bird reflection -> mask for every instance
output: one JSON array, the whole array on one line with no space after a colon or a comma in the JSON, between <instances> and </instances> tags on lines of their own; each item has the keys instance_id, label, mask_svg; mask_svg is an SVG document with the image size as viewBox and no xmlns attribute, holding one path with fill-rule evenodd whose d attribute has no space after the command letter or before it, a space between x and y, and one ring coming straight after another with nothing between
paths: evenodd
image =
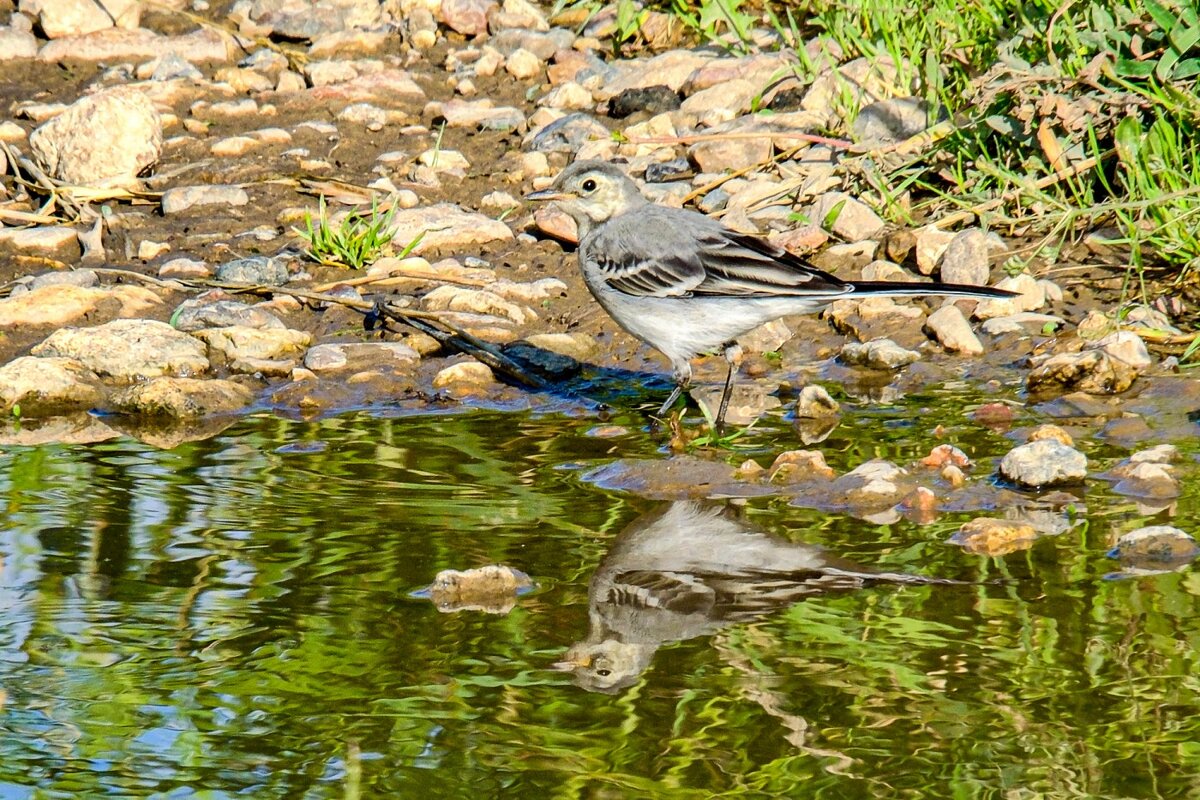
<instances>
[{"instance_id":1,"label":"bird reflection","mask_svg":"<svg viewBox=\"0 0 1200 800\"><path fill-rule=\"evenodd\" d=\"M722 505L676 501L635 520L616 539L589 583L589 630L587 638L572 645L555 669L572 673L575 683L586 690L613 693L632 685L647 668L660 645L712 634L732 624L748 621L812 596L882 583L907 584L961 584L957 581L898 573L872 572L810 544L791 542L760 531Z\"/></svg>"}]
</instances>

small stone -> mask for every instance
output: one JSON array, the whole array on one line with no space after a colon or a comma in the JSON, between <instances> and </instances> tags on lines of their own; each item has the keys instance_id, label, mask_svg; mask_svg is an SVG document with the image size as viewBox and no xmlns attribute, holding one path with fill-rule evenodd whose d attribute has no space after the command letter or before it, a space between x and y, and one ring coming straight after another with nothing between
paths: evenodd
<instances>
[{"instance_id":1,"label":"small stone","mask_svg":"<svg viewBox=\"0 0 1200 800\"><path fill-rule=\"evenodd\" d=\"M44 227L0 229L0 244L25 255L38 256L59 260L73 260L78 256L80 249L77 231L73 228L62 226L42 226Z\"/></svg>"},{"instance_id":2,"label":"small stone","mask_svg":"<svg viewBox=\"0 0 1200 800\"><path fill-rule=\"evenodd\" d=\"M952 465L959 468L971 466L971 461L961 449L949 444L943 444L934 447L928 455L919 462L924 466L935 468L941 468L947 465Z\"/></svg>"},{"instance_id":3,"label":"small stone","mask_svg":"<svg viewBox=\"0 0 1200 800\"><path fill-rule=\"evenodd\" d=\"M220 357L231 370L244 373L288 374L301 354L311 343L312 337L310 333L283 328L254 328L243 326L230 326L219 328L208 328L195 331L193 335L206 344L210 358Z\"/></svg>"},{"instance_id":4,"label":"small stone","mask_svg":"<svg viewBox=\"0 0 1200 800\"><path fill-rule=\"evenodd\" d=\"M475 36L486 33L488 29L488 15L500 6L495 0L442 0L438 13L441 22L458 33L468 36Z\"/></svg>"},{"instance_id":5,"label":"small stone","mask_svg":"<svg viewBox=\"0 0 1200 800\"><path fill-rule=\"evenodd\" d=\"M1118 494L1145 498L1168 499L1178 497L1181 493L1181 483L1172 473L1172 467L1168 464L1146 461L1126 465L1122 468L1113 470L1114 475L1119 474L1121 479L1112 489Z\"/></svg>"},{"instance_id":6,"label":"small stone","mask_svg":"<svg viewBox=\"0 0 1200 800\"><path fill-rule=\"evenodd\" d=\"M61 327L80 320L119 316L136 316L156 308L162 301L157 295L144 287L127 285L106 288L79 286L68 283L58 283L35 287L29 291L0 301L0 329L15 328L26 330L30 328Z\"/></svg>"},{"instance_id":7,"label":"small stone","mask_svg":"<svg viewBox=\"0 0 1200 800\"><path fill-rule=\"evenodd\" d=\"M941 469L940 476L955 489L960 488L966 484L966 476L961 468L951 463L946 465Z\"/></svg>"},{"instance_id":8,"label":"small stone","mask_svg":"<svg viewBox=\"0 0 1200 800\"><path fill-rule=\"evenodd\" d=\"M168 260L161 265L158 271L158 277L163 279L180 278L209 278L212 274L212 270L208 264L201 260L181 257Z\"/></svg>"},{"instance_id":9,"label":"small stone","mask_svg":"<svg viewBox=\"0 0 1200 800\"><path fill-rule=\"evenodd\" d=\"M420 361L420 355L411 347L401 342L356 342L348 343L320 344L310 348L305 355L303 364L306 368L319 375L333 372L384 368L390 370L408 371Z\"/></svg>"},{"instance_id":10,"label":"small stone","mask_svg":"<svg viewBox=\"0 0 1200 800\"><path fill-rule=\"evenodd\" d=\"M202 298L195 298L184 301L176 308L171 317L173 326L179 331L192 332L209 328L223 328L236 326L260 329L282 329L286 327L280 319L269 311L261 307L227 299L212 301L207 301Z\"/></svg>"},{"instance_id":11,"label":"small stone","mask_svg":"<svg viewBox=\"0 0 1200 800\"><path fill-rule=\"evenodd\" d=\"M573 82L568 82L554 88L539 101L539 105L554 109L577 110L591 109L595 104L591 92L578 84Z\"/></svg>"},{"instance_id":12,"label":"small stone","mask_svg":"<svg viewBox=\"0 0 1200 800\"><path fill-rule=\"evenodd\" d=\"M734 477L739 480L748 481L752 481L757 480L767 470L752 459L747 459L734 471Z\"/></svg>"},{"instance_id":13,"label":"small stone","mask_svg":"<svg viewBox=\"0 0 1200 800\"><path fill-rule=\"evenodd\" d=\"M286 265L280 259L264 256L251 256L222 264L216 271L216 280L222 282L251 284L269 286L282 286L290 280L290 274Z\"/></svg>"},{"instance_id":14,"label":"small stone","mask_svg":"<svg viewBox=\"0 0 1200 800\"><path fill-rule=\"evenodd\" d=\"M920 353L901 347L890 339L874 339L864 344L854 343L845 343L839 356L846 364L884 370L897 370L920 359Z\"/></svg>"},{"instance_id":15,"label":"small stone","mask_svg":"<svg viewBox=\"0 0 1200 800\"><path fill-rule=\"evenodd\" d=\"M530 152L522 154L521 159L521 172L527 178L545 177L550 175L551 170L547 156L542 152Z\"/></svg>"},{"instance_id":16,"label":"small stone","mask_svg":"<svg viewBox=\"0 0 1200 800\"><path fill-rule=\"evenodd\" d=\"M198 186L178 187L164 191L161 199L163 214L168 215L180 213L196 206L209 205L219 205L232 207L248 205L250 197L245 190L238 186L226 185L200 185Z\"/></svg>"},{"instance_id":17,"label":"small stone","mask_svg":"<svg viewBox=\"0 0 1200 800\"><path fill-rule=\"evenodd\" d=\"M785 451L777 456L768 471L768 481L777 484L801 483L814 480L825 481L832 480L835 474L832 468L828 466L822 453L814 450Z\"/></svg>"},{"instance_id":18,"label":"small stone","mask_svg":"<svg viewBox=\"0 0 1200 800\"><path fill-rule=\"evenodd\" d=\"M100 376L129 381L168 375L187 376L206 371L210 367L202 342L161 322L140 319L136 320L118 320L92 328L62 328L32 349L32 354L38 356L55 356L75 359Z\"/></svg>"},{"instance_id":19,"label":"small stone","mask_svg":"<svg viewBox=\"0 0 1200 800\"><path fill-rule=\"evenodd\" d=\"M55 357L41 358L26 355L0 367L0 413L8 413L16 406L20 407L22 417L50 415L73 409L89 409L101 402L102 394L98 385L98 377L78 361L69 358Z\"/></svg>"},{"instance_id":20,"label":"small stone","mask_svg":"<svg viewBox=\"0 0 1200 800\"><path fill-rule=\"evenodd\" d=\"M607 128L587 114L577 113L564 116L545 125L534 132L525 140L527 148L538 152L547 153L558 152L575 154L591 142L611 142L611 136Z\"/></svg>"},{"instance_id":21,"label":"small stone","mask_svg":"<svg viewBox=\"0 0 1200 800\"><path fill-rule=\"evenodd\" d=\"M1084 454L1054 439L1042 439L1016 447L1003 457L1000 467L1000 474L1008 480L1026 487L1037 488L1082 481L1087 476L1087 460Z\"/></svg>"},{"instance_id":22,"label":"small stone","mask_svg":"<svg viewBox=\"0 0 1200 800\"><path fill-rule=\"evenodd\" d=\"M922 133L937 120L936 110L925 100L914 97L898 97L876 101L863 107L853 122L852 129L859 142L879 145L900 142Z\"/></svg>"},{"instance_id":23,"label":"small stone","mask_svg":"<svg viewBox=\"0 0 1200 800\"><path fill-rule=\"evenodd\" d=\"M1104 351L1113 358L1123 362L1136 370L1140 370L1152 365L1153 360L1150 356L1143 340L1138 334L1132 331L1122 330L1110 334L1089 345L1089 349L1098 349Z\"/></svg>"},{"instance_id":24,"label":"small stone","mask_svg":"<svg viewBox=\"0 0 1200 800\"><path fill-rule=\"evenodd\" d=\"M808 218L848 242L854 243L874 238L882 232L885 227L883 220L869 207L844 192L830 192L819 197L806 211Z\"/></svg>"},{"instance_id":25,"label":"small stone","mask_svg":"<svg viewBox=\"0 0 1200 800\"><path fill-rule=\"evenodd\" d=\"M1163 569L1189 562L1199 555L1200 551L1193 537L1176 527L1163 525L1155 525L1141 528L1123 535L1118 540L1116 547L1109 553L1110 557L1118 558L1127 566L1154 569Z\"/></svg>"},{"instance_id":26,"label":"small stone","mask_svg":"<svg viewBox=\"0 0 1200 800\"><path fill-rule=\"evenodd\" d=\"M254 138L246 136L232 136L214 142L209 148L212 155L219 157L234 157L243 155L260 146L260 142Z\"/></svg>"},{"instance_id":27,"label":"small stone","mask_svg":"<svg viewBox=\"0 0 1200 800\"><path fill-rule=\"evenodd\" d=\"M16 30L10 27L0 28L0 61L23 59L33 59L38 54L38 40L32 33L22 30Z\"/></svg>"},{"instance_id":28,"label":"small stone","mask_svg":"<svg viewBox=\"0 0 1200 800\"><path fill-rule=\"evenodd\" d=\"M1031 525L993 518L976 518L962 525L959 531L948 540L952 543L960 546L968 553L993 557L997 557L1021 550L1028 549L1039 536Z\"/></svg>"},{"instance_id":29,"label":"small stone","mask_svg":"<svg viewBox=\"0 0 1200 800\"><path fill-rule=\"evenodd\" d=\"M782 402L778 398L771 394L769 389L756 383L741 382L735 383L731 392L725 420L729 424L735 426L746 426L753 423L765 414L782 406ZM719 406L723 389L719 386L700 386L692 389L689 395L699 404L703 404L715 416Z\"/></svg>"},{"instance_id":30,"label":"small stone","mask_svg":"<svg viewBox=\"0 0 1200 800\"><path fill-rule=\"evenodd\" d=\"M1074 445L1073 439L1066 430L1057 425L1049 424L1043 424L1034 429L1028 436L1027 441L1030 442L1049 439L1057 441L1069 447Z\"/></svg>"},{"instance_id":31,"label":"small stone","mask_svg":"<svg viewBox=\"0 0 1200 800\"><path fill-rule=\"evenodd\" d=\"M452 397L461 398L486 395L495 390L499 385L491 369L482 363L471 361L466 361L454 364L439 371L433 381L433 388L444 391Z\"/></svg>"},{"instance_id":32,"label":"small stone","mask_svg":"<svg viewBox=\"0 0 1200 800\"><path fill-rule=\"evenodd\" d=\"M919 272L924 275L931 275L938 266L943 254L956 234L942 230L933 226L927 226L913 231L915 242L916 261Z\"/></svg>"},{"instance_id":33,"label":"small stone","mask_svg":"<svg viewBox=\"0 0 1200 800\"><path fill-rule=\"evenodd\" d=\"M853 506L872 508L895 505L905 494L903 479L908 475L906 471L883 459L874 459L864 463L837 479L834 483L833 488L844 493L846 502Z\"/></svg>"},{"instance_id":34,"label":"small stone","mask_svg":"<svg viewBox=\"0 0 1200 800\"><path fill-rule=\"evenodd\" d=\"M947 305L939 309L927 318L925 327L935 335L945 349L970 355L983 354L983 346L958 307L953 305Z\"/></svg>"},{"instance_id":35,"label":"small stone","mask_svg":"<svg viewBox=\"0 0 1200 800\"><path fill-rule=\"evenodd\" d=\"M526 337L525 341L534 346L581 361L585 360L597 351L598 346L592 337L580 335L563 333L546 333L542 334L536 334Z\"/></svg>"},{"instance_id":36,"label":"small stone","mask_svg":"<svg viewBox=\"0 0 1200 800\"><path fill-rule=\"evenodd\" d=\"M958 233L951 239L942 256L940 274L942 281L948 283L983 286L987 285L990 271L988 244L988 236L979 228L968 228Z\"/></svg>"},{"instance_id":37,"label":"small stone","mask_svg":"<svg viewBox=\"0 0 1200 800\"><path fill-rule=\"evenodd\" d=\"M1006 278L997 283L996 288L1017 292L1019 296L1015 298L1004 298L984 299L977 303L972 316L981 320L1015 315L1021 313L1035 311L1045 305L1045 291L1039 282L1025 272L1019 275Z\"/></svg>"},{"instance_id":38,"label":"small stone","mask_svg":"<svg viewBox=\"0 0 1200 800\"><path fill-rule=\"evenodd\" d=\"M143 240L138 244L137 258L144 261L148 261L153 259L162 254L170 251L170 247L169 243L161 242L156 242L149 240Z\"/></svg>"},{"instance_id":39,"label":"small stone","mask_svg":"<svg viewBox=\"0 0 1200 800\"><path fill-rule=\"evenodd\" d=\"M447 613L468 610L496 614L505 614L513 609L519 596L535 588L531 579L525 573L507 566L494 564L466 571L446 570L439 572L430 586L414 594L419 597L428 597L442 613Z\"/></svg>"},{"instance_id":40,"label":"small stone","mask_svg":"<svg viewBox=\"0 0 1200 800\"><path fill-rule=\"evenodd\" d=\"M181 419L204 417L212 415L233 413L249 405L254 398L250 390L237 383L226 380L203 380L191 378L159 377L130 387L114 395L111 401L112 408L118 412Z\"/></svg>"},{"instance_id":41,"label":"small stone","mask_svg":"<svg viewBox=\"0 0 1200 800\"><path fill-rule=\"evenodd\" d=\"M681 107L680 95L665 84L627 89L609 101L609 115L616 119L622 119L638 112L647 112L651 114L658 114L675 110Z\"/></svg>"},{"instance_id":42,"label":"small stone","mask_svg":"<svg viewBox=\"0 0 1200 800\"><path fill-rule=\"evenodd\" d=\"M505 70L511 75L519 80L526 80L534 78L541 74L542 66L542 60L529 51L522 48L518 49L509 55L505 64Z\"/></svg>"},{"instance_id":43,"label":"small stone","mask_svg":"<svg viewBox=\"0 0 1200 800\"><path fill-rule=\"evenodd\" d=\"M1027 379L1028 391L1032 394L1061 393L1068 391L1080 391L1092 394L1117 394L1129 389L1136 377L1138 372L1125 362L1114 358L1103 350L1089 350L1076 353L1061 353L1052 356L1031 371Z\"/></svg>"},{"instance_id":44,"label":"small stone","mask_svg":"<svg viewBox=\"0 0 1200 800\"><path fill-rule=\"evenodd\" d=\"M804 387L801 391L795 405L795 417L806 419L815 419L835 416L840 413L840 406L822 385L810 385Z\"/></svg>"}]
</instances>

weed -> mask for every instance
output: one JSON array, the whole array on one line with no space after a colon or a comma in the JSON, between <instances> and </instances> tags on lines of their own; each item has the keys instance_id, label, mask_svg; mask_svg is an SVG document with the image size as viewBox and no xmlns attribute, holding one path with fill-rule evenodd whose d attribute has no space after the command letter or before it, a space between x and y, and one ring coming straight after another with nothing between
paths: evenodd
<instances>
[{"instance_id":1,"label":"weed","mask_svg":"<svg viewBox=\"0 0 1200 800\"><path fill-rule=\"evenodd\" d=\"M394 233L390 227L397 207L393 206L386 212L381 211L377 201L373 201L369 215L356 210L346 215L339 223L334 223L329 217L323 195L319 200L319 208L315 224L312 214L306 215L306 226L304 230L292 229L309 244L305 254L313 260L324 265L343 266L352 269L360 269L389 254ZM402 255L407 255L420 240L420 235L408 245Z\"/></svg>"}]
</instances>

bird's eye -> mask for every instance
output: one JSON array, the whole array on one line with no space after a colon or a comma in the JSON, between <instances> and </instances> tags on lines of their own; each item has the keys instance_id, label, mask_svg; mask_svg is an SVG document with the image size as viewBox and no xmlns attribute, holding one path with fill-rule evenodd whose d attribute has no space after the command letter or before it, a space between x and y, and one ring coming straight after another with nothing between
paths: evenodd
<instances>
[{"instance_id":1,"label":"bird's eye","mask_svg":"<svg viewBox=\"0 0 1200 800\"><path fill-rule=\"evenodd\" d=\"M584 192L590 192L594 191L597 187L596 181L592 179L588 179L582 182L581 187Z\"/></svg>"},{"instance_id":2,"label":"bird's eye","mask_svg":"<svg viewBox=\"0 0 1200 800\"><path fill-rule=\"evenodd\" d=\"M596 669L596 674L601 677L607 677L611 675L611 670L605 669Z\"/></svg>"}]
</instances>

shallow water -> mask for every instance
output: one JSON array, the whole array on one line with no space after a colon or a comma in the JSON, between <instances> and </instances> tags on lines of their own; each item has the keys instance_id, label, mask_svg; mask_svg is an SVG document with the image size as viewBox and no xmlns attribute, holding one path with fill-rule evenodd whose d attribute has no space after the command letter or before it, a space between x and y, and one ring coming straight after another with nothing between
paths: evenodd
<instances>
[{"instance_id":1,"label":"shallow water","mask_svg":"<svg viewBox=\"0 0 1200 800\"><path fill-rule=\"evenodd\" d=\"M1111 534L1154 522L1194 529L1198 493L1190 487L1172 515L1141 516L1135 504L1091 481L1080 525L999 560L969 555L945 541L973 512L883 525L764 497L736 509L656 502L592 483L592 470L619 457L666 458L635 415L624 416L625 436L597 437L595 419L473 411L456 415L401 417L362 413L309 422L253 417L210 440L162 452L127 439L89 446L9 448L0 457L4 528L0 544L0 798L112 797L688 797L778 795L812 797L1187 797L1200 792L1200 687L1197 680L1200 580L1192 571L1109 581ZM1012 445L1004 436L959 420L957 392L852 413L821 447L839 473L877 455L909 464L931 447L915 404L937 402L955 440L986 465ZM444 612L413 594L439 571L491 563L516 566L538 583L509 613ZM777 563L841 556L869 570L953 578L971 585L823 586L750 567L734 579L704 561L760 558ZM690 603L638 612L634 603L602 605L588 582L621 569L636 571L649 596L687 598ZM606 675L554 671L572 646L612 645ZM748 439L763 455L798 446L787 427L766 427ZM1128 453L1098 446L1088 451L1097 469ZM694 562L690 574L648 574L673 559ZM715 592L705 607L694 590L699 582Z\"/></svg>"}]
</instances>

